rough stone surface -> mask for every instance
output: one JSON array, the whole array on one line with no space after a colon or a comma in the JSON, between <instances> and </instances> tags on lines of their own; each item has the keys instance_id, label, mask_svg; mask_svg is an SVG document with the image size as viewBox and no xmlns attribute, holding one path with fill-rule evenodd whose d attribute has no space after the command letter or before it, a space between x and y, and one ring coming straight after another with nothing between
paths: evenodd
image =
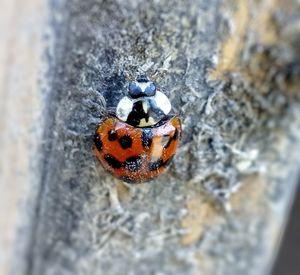
<instances>
[{"instance_id":1,"label":"rough stone surface","mask_svg":"<svg viewBox=\"0 0 300 275\"><path fill-rule=\"evenodd\" d=\"M51 1L52 17L51 26L54 43L49 52L51 87L45 112L45 126L40 185L35 217L32 221L31 242L27 254L28 263L25 274L221 274L267 274L274 256L289 204L296 186L299 164L300 116L298 87L300 70L299 61L300 14L295 0L287 4L279 0L251 1L190 0L186 1L90 0L73 0L64 2ZM183 123L183 137L181 147L168 173L148 184L129 186L116 182L100 167L91 151L94 130L104 113L105 107L114 107L126 90L128 76L135 76L141 72L156 78L159 85L168 92L176 111L181 114ZM123 210L113 204L117 195Z\"/></svg>"}]
</instances>

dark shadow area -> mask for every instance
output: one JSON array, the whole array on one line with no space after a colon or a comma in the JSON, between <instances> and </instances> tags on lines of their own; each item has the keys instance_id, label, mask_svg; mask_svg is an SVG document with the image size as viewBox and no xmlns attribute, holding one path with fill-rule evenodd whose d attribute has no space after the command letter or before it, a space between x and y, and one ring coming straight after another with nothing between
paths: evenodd
<instances>
[{"instance_id":1,"label":"dark shadow area","mask_svg":"<svg viewBox=\"0 0 300 275\"><path fill-rule=\"evenodd\" d=\"M300 221L299 217L300 209L300 192L299 187L297 193L295 200L290 216L290 219L288 223L286 232L285 232L280 250L276 261L273 270L272 275L300 275L300 259L299 255L300 255L299 251L300 247Z\"/></svg>"}]
</instances>

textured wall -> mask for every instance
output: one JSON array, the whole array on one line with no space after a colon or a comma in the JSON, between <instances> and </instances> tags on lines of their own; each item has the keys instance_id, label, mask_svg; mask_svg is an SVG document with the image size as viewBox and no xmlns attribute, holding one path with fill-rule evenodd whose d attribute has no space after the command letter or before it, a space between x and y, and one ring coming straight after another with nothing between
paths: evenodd
<instances>
[{"instance_id":1,"label":"textured wall","mask_svg":"<svg viewBox=\"0 0 300 275\"><path fill-rule=\"evenodd\" d=\"M207 1L203 0L191 1L116 1L75 0L66 2L49 1L50 18L46 40L49 45L43 60L48 64L46 94L44 114L44 135L40 150L42 158L38 169L40 173L35 215L31 222L31 230L25 233L31 242L26 251L24 274L231 274L267 274L273 259L289 205L295 189L299 165L300 116L298 89L300 82L299 53L300 19L295 0L287 4L279 0L251 1ZM114 106L126 90L126 75L136 75L140 72L158 76L158 84L168 92L176 111L181 114L183 123L183 137L181 147L168 172L151 183L135 186L126 186L113 180L99 165L91 151L93 132L103 113L103 98L108 107ZM20 269L15 263L12 274L19 274ZM119 197L122 209L115 203ZM21 241L25 235L17 235Z\"/></svg>"}]
</instances>

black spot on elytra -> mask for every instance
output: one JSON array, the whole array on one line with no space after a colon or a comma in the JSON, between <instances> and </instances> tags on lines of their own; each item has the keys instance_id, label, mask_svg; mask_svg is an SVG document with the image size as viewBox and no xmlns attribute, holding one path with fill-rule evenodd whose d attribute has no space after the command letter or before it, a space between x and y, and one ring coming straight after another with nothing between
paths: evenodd
<instances>
[{"instance_id":1,"label":"black spot on elytra","mask_svg":"<svg viewBox=\"0 0 300 275\"><path fill-rule=\"evenodd\" d=\"M114 130L110 130L108 133L108 139L109 141L113 141L117 140L118 136L116 132Z\"/></svg>"},{"instance_id":2,"label":"black spot on elytra","mask_svg":"<svg viewBox=\"0 0 300 275\"><path fill-rule=\"evenodd\" d=\"M173 136L173 140L177 140L179 137L179 132L177 128L176 128Z\"/></svg>"},{"instance_id":3,"label":"black spot on elytra","mask_svg":"<svg viewBox=\"0 0 300 275\"><path fill-rule=\"evenodd\" d=\"M164 165L165 167L168 166L174 157L174 155L171 156L171 157L164 162Z\"/></svg>"},{"instance_id":4,"label":"black spot on elytra","mask_svg":"<svg viewBox=\"0 0 300 275\"><path fill-rule=\"evenodd\" d=\"M129 135L125 135L119 139L119 142L122 148L125 149L131 148L132 144L132 142L133 142L131 137Z\"/></svg>"},{"instance_id":5,"label":"black spot on elytra","mask_svg":"<svg viewBox=\"0 0 300 275\"><path fill-rule=\"evenodd\" d=\"M152 143L153 134L151 129L145 129L142 131L141 138L143 147L149 149Z\"/></svg>"},{"instance_id":6,"label":"black spot on elytra","mask_svg":"<svg viewBox=\"0 0 300 275\"><path fill-rule=\"evenodd\" d=\"M128 183L135 183L136 181L130 177L128 176L123 176L119 178L121 179L119 180L121 180Z\"/></svg>"},{"instance_id":7,"label":"black spot on elytra","mask_svg":"<svg viewBox=\"0 0 300 275\"><path fill-rule=\"evenodd\" d=\"M148 168L149 166L149 170L152 171L160 169L162 167L167 167L170 163L172 160L174 156L174 155L172 156L168 159L165 161L164 161L161 159L158 160L154 162L150 162Z\"/></svg>"},{"instance_id":8,"label":"black spot on elytra","mask_svg":"<svg viewBox=\"0 0 300 275\"><path fill-rule=\"evenodd\" d=\"M140 170L142 164L142 160L140 156L133 156L135 157L130 157L126 159L126 160L123 164L125 169L129 170L131 172L138 172L136 171Z\"/></svg>"},{"instance_id":9,"label":"black spot on elytra","mask_svg":"<svg viewBox=\"0 0 300 275\"><path fill-rule=\"evenodd\" d=\"M174 138L172 138L168 135L164 136L163 135L162 144L164 148L168 148L170 145L173 139Z\"/></svg>"},{"instance_id":10,"label":"black spot on elytra","mask_svg":"<svg viewBox=\"0 0 300 275\"><path fill-rule=\"evenodd\" d=\"M103 144L101 140L100 135L96 133L94 136L94 143L98 151L102 151L103 147Z\"/></svg>"},{"instance_id":11,"label":"black spot on elytra","mask_svg":"<svg viewBox=\"0 0 300 275\"><path fill-rule=\"evenodd\" d=\"M108 165L112 167L113 168L117 169L122 167L122 163L112 156L108 154L107 153L104 157L104 158Z\"/></svg>"},{"instance_id":12,"label":"black spot on elytra","mask_svg":"<svg viewBox=\"0 0 300 275\"><path fill-rule=\"evenodd\" d=\"M164 163L162 159L158 159L160 160L154 162L150 162L148 166L150 171L158 170L160 168L164 166Z\"/></svg>"}]
</instances>

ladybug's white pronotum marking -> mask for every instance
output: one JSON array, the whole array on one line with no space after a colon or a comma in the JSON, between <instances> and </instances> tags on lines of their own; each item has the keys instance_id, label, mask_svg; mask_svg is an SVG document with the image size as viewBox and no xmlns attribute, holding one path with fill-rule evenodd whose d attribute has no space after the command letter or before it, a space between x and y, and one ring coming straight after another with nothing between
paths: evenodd
<instances>
[{"instance_id":1,"label":"ladybug's white pronotum marking","mask_svg":"<svg viewBox=\"0 0 300 275\"><path fill-rule=\"evenodd\" d=\"M133 100L126 96L120 100L120 101L117 106L116 113L116 115L120 120L125 122L127 119L129 114L132 110L133 106Z\"/></svg>"},{"instance_id":2,"label":"ladybug's white pronotum marking","mask_svg":"<svg viewBox=\"0 0 300 275\"><path fill-rule=\"evenodd\" d=\"M159 108L163 111L165 115L168 115L170 113L171 109L172 108L171 103L166 95L161 92L157 91L155 97L154 95L155 101L156 103Z\"/></svg>"},{"instance_id":3,"label":"ladybug's white pronotum marking","mask_svg":"<svg viewBox=\"0 0 300 275\"><path fill-rule=\"evenodd\" d=\"M122 98L117 106L116 110L116 114L117 118L123 121L138 127L149 127L153 126L159 122L163 118L170 113L171 109L171 103L166 95L161 92L157 90L155 84L151 82L146 78L142 77L136 81L130 83L129 88L129 95Z\"/></svg>"}]
</instances>

